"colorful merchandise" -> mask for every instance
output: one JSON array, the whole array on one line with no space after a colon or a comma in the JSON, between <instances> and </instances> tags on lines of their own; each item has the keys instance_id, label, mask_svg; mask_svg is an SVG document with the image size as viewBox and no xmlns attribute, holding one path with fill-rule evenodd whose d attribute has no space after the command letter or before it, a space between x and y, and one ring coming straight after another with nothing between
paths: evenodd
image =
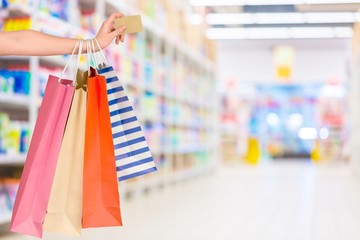
<instances>
[{"instance_id":1,"label":"colorful merchandise","mask_svg":"<svg viewBox=\"0 0 360 240\"><path fill-rule=\"evenodd\" d=\"M0 94L20 94L29 95L30 89L30 83L31 75L29 71L28 66L9 66L8 69L0 69Z\"/></svg>"},{"instance_id":2,"label":"colorful merchandise","mask_svg":"<svg viewBox=\"0 0 360 240\"><path fill-rule=\"evenodd\" d=\"M9 115L6 113L0 113L0 154L7 155L18 155L21 153L26 153L28 149L30 133L29 126L27 122L17 121L10 121Z\"/></svg>"},{"instance_id":3,"label":"colorful merchandise","mask_svg":"<svg viewBox=\"0 0 360 240\"><path fill-rule=\"evenodd\" d=\"M16 18L9 18L4 21L3 30L4 31L11 31L26 30L31 28L31 18L29 17L20 17Z\"/></svg>"},{"instance_id":4,"label":"colorful merchandise","mask_svg":"<svg viewBox=\"0 0 360 240\"><path fill-rule=\"evenodd\" d=\"M5 113L0 113L0 154L6 154L5 139L6 134L7 130L7 128L10 122L9 115Z\"/></svg>"},{"instance_id":5,"label":"colorful merchandise","mask_svg":"<svg viewBox=\"0 0 360 240\"><path fill-rule=\"evenodd\" d=\"M14 205L16 193L18 189L19 181L19 179L5 178L4 179L0 179L0 216L8 215L12 210Z\"/></svg>"},{"instance_id":6,"label":"colorful merchandise","mask_svg":"<svg viewBox=\"0 0 360 240\"><path fill-rule=\"evenodd\" d=\"M71 9L69 9L69 5L68 0L40 0L39 3L39 7L43 12L47 12L51 15L57 18L59 18L65 21L67 21L69 18L69 13Z\"/></svg>"}]
</instances>

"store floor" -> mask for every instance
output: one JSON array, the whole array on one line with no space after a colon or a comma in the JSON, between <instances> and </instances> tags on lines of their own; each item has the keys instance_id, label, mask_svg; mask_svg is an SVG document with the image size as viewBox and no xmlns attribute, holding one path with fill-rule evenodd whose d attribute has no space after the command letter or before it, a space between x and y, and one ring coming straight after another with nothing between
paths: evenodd
<instances>
[{"instance_id":1,"label":"store floor","mask_svg":"<svg viewBox=\"0 0 360 240\"><path fill-rule=\"evenodd\" d=\"M179 184L161 191L153 191L150 195L130 201L123 201L122 205L123 211L124 227L93 230L84 230L82 238L75 238L47 234L44 239L61 240L67 239L106 240L211 240L348 240L360 240L360 182L353 175L349 167L341 165L316 167L307 162L290 162L282 161L267 164L257 167L234 166L222 169L216 174ZM19 235L0 236L2 240L31 239Z\"/></svg>"}]
</instances>

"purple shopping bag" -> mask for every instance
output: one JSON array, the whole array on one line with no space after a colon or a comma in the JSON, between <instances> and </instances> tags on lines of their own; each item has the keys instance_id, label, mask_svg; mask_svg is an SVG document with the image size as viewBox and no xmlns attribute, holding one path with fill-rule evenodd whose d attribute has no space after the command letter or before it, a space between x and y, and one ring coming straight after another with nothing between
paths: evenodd
<instances>
[{"instance_id":1,"label":"purple shopping bag","mask_svg":"<svg viewBox=\"0 0 360 240\"><path fill-rule=\"evenodd\" d=\"M74 92L73 80L59 80L59 78L54 76L49 76L48 82L45 90L45 94L39 112L29 149L15 202L10 228L11 231L41 238L43 233L43 224L45 217L58 157L66 124Z\"/></svg>"}]
</instances>

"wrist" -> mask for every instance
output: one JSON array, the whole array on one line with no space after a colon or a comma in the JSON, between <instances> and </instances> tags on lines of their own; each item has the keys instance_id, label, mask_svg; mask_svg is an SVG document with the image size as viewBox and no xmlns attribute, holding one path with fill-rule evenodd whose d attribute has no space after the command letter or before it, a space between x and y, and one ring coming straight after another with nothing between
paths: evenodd
<instances>
[{"instance_id":1,"label":"wrist","mask_svg":"<svg viewBox=\"0 0 360 240\"><path fill-rule=\"evenodd\" d=\"M97 36L96 36L94 40L94 44L96 51L103 50L105 47L106 49L106 43L105 45L104 41L101 37ZM100 46L101 49L99 49L99 44ZM97 40L98 44L96 42Z\"/></svg>"}]
</instances>

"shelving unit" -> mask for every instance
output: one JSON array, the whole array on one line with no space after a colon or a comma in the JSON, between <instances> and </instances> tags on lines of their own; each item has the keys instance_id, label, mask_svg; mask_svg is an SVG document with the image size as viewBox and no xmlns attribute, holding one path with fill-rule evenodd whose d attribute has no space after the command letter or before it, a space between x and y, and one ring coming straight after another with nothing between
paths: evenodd
<instances>
[{"instance_id":1,"label":"shelving unit","mask_svg":"<svg viewBox=\"0 0 360 240\"><path fill-rule=\"evenodd\" d=\"M108 61L115 69L129 95L141 123L158 168L158 172L124 182L119 183L121 196L139 196L146 192L210 172L216 164L217 158L217 112L218 106L215 88L216 72L214 68L214 64L197 50L170 34L153 19L137 8L135 1L126 6L117 1L108 0L92 1L80 1L69 1L76 9L78 3L87 7L95 6L97 15L89 18L92 22L89 26L99 25L103 19L113 12L121 12L126 15L141 14L144 27L144 31L135 35L128 35L124 44L107 48L105 52ZM31 75L31 89L29 97L15 99L0 96L0 102L7 105L10 101L13 107L20 106L28 112L28 120L32 130L35 123L40 100L39 95L40 80L42 72L38 70L43 66L62 69L66 62L66 57L27 57L23 58L11 57L0 57L0 66L8 60L28 62ZM53 17L46 13L36 13L23 6L17 9L15 5L12 9L31 17L32 27L55 35L53 24L59 29L63 29L62 36L89 38L95 36L90 30L81 28L75 11L71 11L68 22ZM23 164L25 156L13 157L0 156L0 163L19 165Z\"/></svg>"},{"instance_id":2,"label":"shelving unit","mask_svg":"<svg viewBox=\"0 0 360 240\"><path fill-rule=\"evenodd\" d=\"M346 148L348 152L352 168L357 175L360 181L360 142L358 136L359 131L360 133L360 109L358 103L360 96L360 23L356 23L353 28L354 30L354 35L352 41L351 73L351 77L348 86L348 92L347 101L349 107L348 112L348 119L349 129L351 129L351 132L349 132L349 142Z\"/></svg>"}]
</instances>

